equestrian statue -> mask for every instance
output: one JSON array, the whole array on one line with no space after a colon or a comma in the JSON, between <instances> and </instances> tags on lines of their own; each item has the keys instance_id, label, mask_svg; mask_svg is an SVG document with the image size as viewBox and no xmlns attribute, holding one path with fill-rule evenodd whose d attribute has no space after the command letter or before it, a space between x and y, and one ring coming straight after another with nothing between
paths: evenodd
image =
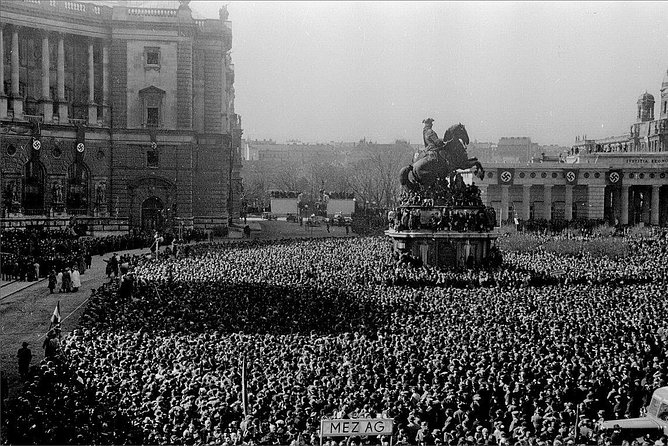
<instances>
[{"instance_id":1,"label":"equestrian statue","mask_svg":"<svg viewBox=\"0 0 668 446\"><path fill-rule=\"evenodd\" d=\"M477 158L469 158L466 149L469 142L469 136L463 124L459 123L452 126L446 130L443 139L439 139L432 127L434 119L428 118L424 120L423 137L425 148L415 155L412 164L400 170L400 183L407 190L414 191L434 185L439 180L449 179L449 184L453 185L458 170L473 169L473 173L480 179L484 179L484 170Z\"/></svg>"}]
</instances>

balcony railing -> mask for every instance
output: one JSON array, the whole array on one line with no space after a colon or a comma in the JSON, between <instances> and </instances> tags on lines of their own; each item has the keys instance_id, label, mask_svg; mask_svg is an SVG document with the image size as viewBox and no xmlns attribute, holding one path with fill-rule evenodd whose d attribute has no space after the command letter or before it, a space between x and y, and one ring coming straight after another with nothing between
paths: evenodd
<instances>
[{"instance_id":1,"label":"balcony railing","mask_svg":"<svg viewBox=\"0 0 668 446\"><path fill-rule=\"evenodd\" d=\"M155 8L128 8L128 15L141 16L169 17L177 17L177 9Z\"/></svg>"}]
</instances>

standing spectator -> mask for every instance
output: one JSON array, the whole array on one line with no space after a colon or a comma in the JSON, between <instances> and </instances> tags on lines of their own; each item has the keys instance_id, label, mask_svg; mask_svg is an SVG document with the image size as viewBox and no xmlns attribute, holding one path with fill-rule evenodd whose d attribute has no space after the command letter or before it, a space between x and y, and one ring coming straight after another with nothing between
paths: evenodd
<instances>
[{"instance_id":1,"label":"standing spectator","mask_svg":"<svg viewBox=\"0 0 668 446\"><path fill-rule=\"evenodd\" d=\"M48 332L46 339L44 340L43 347L45 351L45 358L50 358L54 357L58 353L60 346L58 335L55 329L53 329Z\"/></svg>"},{"instance_id":2,"label":"standing spectator","mask_svg":"<svg viewBox=\"0 0 668 446\"><path fill-rule=\"evenodd\" d=\"M55 287L56 289L57 283L57 276L55 272L55 270L51 270L48 277L48 287L50 291L50 294L53 294Z\"/></svg>"},{"instance_id":3,"label":"standing spectator","mask_svg":"<svg viewBox=\"0 0 668 446\"><path fill-rule=\"evenodd\" d=\"M91 268L92 258L91 251L87 249L85 257L86 269L90 269Z\"/></svg>"},{"instance_id":4,"label":"standing spectator","mask_svg":"<svg viewBox=\"0 0 668 446\"><path fill-rule=\"evenodd\" d=\"M63 273L62 282L62 291L65 292L70 292L71 290L71 276L70 269L68 266Z\"/></svg>"},{"instance_id":5,"label":"standing spectator","mask_svg":"<svg viewBox=\"0 0 668 446\"><path fill-rule=\"evenodd\" d=\"M22 342L22 348L19 349L17 353L19 374L23 380L27 379L32 356L31 350L28 348L29 342Z\"/></svg>"},{"instance_id":6,"label":"standing spectator","mask_svg":"<svg viewBox=\"0 0 668 446\"><path fill-rule=\"evenodd\" d=\"M34 269L35 279L36 281L39 280L40 276L40 265L38 261L36 259L33 265Z\"/></svg>"},{"instance_id":7,"label":"standing spectator","mask_svg":"<svg viewBox=\"0 0 668 446\"><path fill-rule=\"evenodd\" d=\"M78 292L79 288L81 287L81 283L80 276L79 268L75 265L71 273L72 289L73 292Z\"/></svg>"},{"instance_id":8,"label":"standing spectator","mask_svg":"<svg viewBox=\"0 0 668 446\"><path fill-rule=\"evenodd\" d=\"M114 276L114 278L117 278L119 273L119 262L118 258L117 253L114 253L109 262L110 268L111 268L111 272Z\"/></svg>"},{"instance_id":9,"label":"standing spectator","mask_svg":"<svg viewBox=\"0 0 668 446\"><path fill-rule=\"evenodd\" d=\"M62 270L58 272L56 276L56 289L58 289L60 293L61 292L63 291L63 272Z\"/></svg>"}]
</instances>

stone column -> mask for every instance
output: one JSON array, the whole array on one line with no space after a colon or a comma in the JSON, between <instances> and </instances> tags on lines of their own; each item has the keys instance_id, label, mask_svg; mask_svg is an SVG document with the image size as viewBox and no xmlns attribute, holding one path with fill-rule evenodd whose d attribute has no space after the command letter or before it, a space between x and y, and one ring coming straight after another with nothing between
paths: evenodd
<instances>
[{"instance_id":1,"label":"stone column","mask_svg":"<svg viewBox=\"0 0 668 446\"><path fill-rule=\"evenodd\" d=\"M525 221L530 219L531 192L531 185L524 184L523 188L522 217Z\"/></svg>"},{"instance_id":2,"label":"stone column","mask_svg":"<svg viewBox=\"0 0 668 446\"><path fill-rule=\"evenodd\" d=\"M549 222L552 218L552 185L548 184L544 184L543 189L544 194L543 203L543 217Z\"/></svg>"},{"instance_id":3,"label":"stone column","mask_svg":"<svg viewBox=\"0 0 668 446\"><path fill-rule=\"evenodd\" d=\"M652 185L651 208L651 219L650 221L652 225L658 226L659 224L660 212L659 214L660 208L660 185Z\"/></svg>"},{"instance_id":4,"label":"stone column","mask_svg":"<svg viewBox=\"0 0 668 446\"><path fill-rule=\"evenodd\" d=\"M60 32L58 35L57 62L57 93L58 107L59 121L62 125L68 123L68 106L65 95L65 88L64 84L65 80L65 66L64 43L64 35Z\"/></svg>"},{"instance_id":5,"label":"stone column","mask_svg":"<svg viewBox=\"0 0 668 446\"><path fill-rule=\"evenodd\" d=\"M587 189L588 195L588 213L587 215L589 219L599 219L599 220L604 218L605 199L605 185L588 185Z\"/></svg>"},{"instance_id":6,"label":"stone column","mask_svg":"<svg viewBox=\"0 0 668 446\"><path fill-rule=\"evenodd\" d=\"M0 118L7 118L7 98L6 93L4 87L4 27L5 27L4 23L0 23Z\"/></svg>"},{"instance_id":7,"label":"stone column","mask_svg":"<svg viewBox=\"0 0 668 446\"><path fill-rule=\"evenodd\" d=\"M19 67L19 27L13 25L12 34L11 72L11 92L14 115L14 119L23 119L23 98L19 96L20 92L19 86L20 82Z\"/></svg>"},{"instance_id":8,"label":"stone column","mask_svg":"<svg viewBox=\"0 0 668 446\"><path fill-rule=\"evenodd\" d=\"M572 213L573 203L573 186L569 185L565 185L565 208L564 212L566 221L571 221L573 217Z\"/></svg>"},{"instance_id":9,"label":"stone column","mask_svg":"<svg viewBox=\"0 0 668 446\"><path fill-rule=\"evenodd\" d=\"M103 109L102 107L103 115L102 119L105 126L109 126L109 48L107 43L105 40L102 47L102 62L103 66L102 77L102 92L103 96L102 101Z\"/></svg>"},{"instance_id":10,"label":"stone column","mask_svg":"<svg viewBox=\"0 0 668 446\"><path fill-rule=\"evenodd\" d=\"M624 225L628 225L629 221L629 185L621 185L621 207L620 224Z\"/></svg>"},{"instance_id":11,"label":"stone column","mask_svg":"<svg viewBox=\"0 0 668 446\"><path fill-rule=\"evenodd\" d=\"M44 122L52 122L53 110L52 101L50 95L50 63L49 40L49 36L47 31L42 31L42 64L41 68L42 84L42 97L40 101L41 105Z\"/></svg>"},{"instance_id":12,"label":"stone column","mask_svg":"<svg viewBox=\"0 0 668 446\"><path fill-rule=\"evenodd\" d=\"M88 111L88 124L93 126L97 125L97 104L95 104L94 89L94 41L91 37L88 41Z\"/></svg>"},{"instance_id":13,"label":"stone column","mask_svg":"<svg viewBox=\"0 0 668 446\"><path fill-rule=\"evenodd\" d=\"M510 185L501 185L501 206L500 218L503 222L508 219L509 192Z\"/></svg>"}]
</instances>

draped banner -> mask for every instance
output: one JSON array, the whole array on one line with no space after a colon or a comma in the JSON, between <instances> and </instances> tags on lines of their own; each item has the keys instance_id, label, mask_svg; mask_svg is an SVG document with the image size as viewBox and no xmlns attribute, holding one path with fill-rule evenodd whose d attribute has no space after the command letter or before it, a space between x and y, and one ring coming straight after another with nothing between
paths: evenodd
<instances>
[{"instance_id":1,"label":"draped banner","mask_svg":"<svg viewBox=\"0 0 668 446\"><path fill-rule=\"evenodd\" d=\"M504 168L498 170L498 184L505 185L511 185L514 183L515 173L515 168Z\"/></svg>"}]
</instances>

